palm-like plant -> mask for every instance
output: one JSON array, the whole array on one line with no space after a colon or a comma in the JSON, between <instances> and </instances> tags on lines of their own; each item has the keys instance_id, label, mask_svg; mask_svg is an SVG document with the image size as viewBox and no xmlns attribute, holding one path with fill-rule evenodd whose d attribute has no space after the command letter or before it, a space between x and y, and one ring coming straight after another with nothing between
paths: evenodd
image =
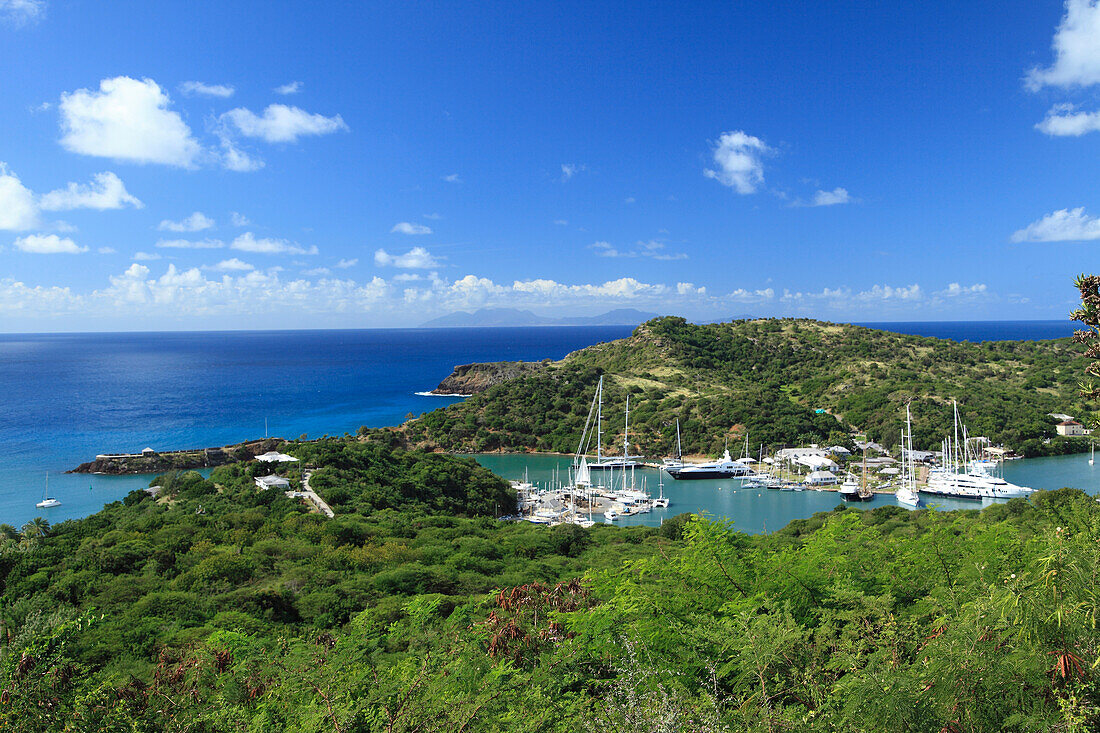
<instances>
[{"instance_id":1,"label":"palm-like plant","mask_svg":"<svg viewBox=\"0 0 1100 733\"><path fill-rule=\"evenodd\" d=\"M22 526L22 533L25 538L34 538L46 536L50 530L50 525L48 521L42 517L36 517Z\"/></svg>"}]
</instances>

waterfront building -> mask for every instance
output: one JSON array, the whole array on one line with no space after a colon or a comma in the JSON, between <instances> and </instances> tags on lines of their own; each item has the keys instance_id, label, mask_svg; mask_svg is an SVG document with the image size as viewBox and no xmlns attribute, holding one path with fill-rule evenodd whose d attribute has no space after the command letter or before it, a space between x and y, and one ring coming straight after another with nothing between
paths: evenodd
<instances>
[{"instance_id":1,"label":"waterfront building","mask_svg":"<svg viewBox=\"0 0 1100 733\"><path fill-rule=\"evenodd\" d=\"M1064 420L1056 426L1057 433L1062 436L1072 437L1086 436L1087 432L1082 424L1074 420Z\"/></svg>"}]
</instances>

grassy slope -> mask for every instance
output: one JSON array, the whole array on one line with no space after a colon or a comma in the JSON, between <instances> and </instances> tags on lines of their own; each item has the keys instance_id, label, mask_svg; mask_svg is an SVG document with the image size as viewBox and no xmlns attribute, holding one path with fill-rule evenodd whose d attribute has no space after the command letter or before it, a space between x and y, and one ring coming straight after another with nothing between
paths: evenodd
<instances>
[{"instance_id":1,"label":"grassy slope","mask_svg":"<svg viewBox=\"0 0 1100 733\"><path fill-rule=\"evenodd\" d=\"M464 402L429 414L403 427L410 442L452 450L575 450L599 373L605 373L605 449L613 452L621 445L622 415L626 393L631 392L632 444L645 454L658 455L674 451L676 418L681 422L685 451L718 452L726 439L736 446L748 430L751 444L789 444L806 440L833 440L852 429L866 430L872 438L889 444L896 443L905 402L912 399L917 447L936 447L951 424L950 401L955 397L972 432L1029 452L1043 451L1041 440L1055 433L1047 412L1083 413L1075 375L1083 373L1084 361L1070 341L962 343L808 320L769 319L698 326L673 317L643 323L630 338L584 348L530 376L510 381Z\"/></svg>"}]
</instances>

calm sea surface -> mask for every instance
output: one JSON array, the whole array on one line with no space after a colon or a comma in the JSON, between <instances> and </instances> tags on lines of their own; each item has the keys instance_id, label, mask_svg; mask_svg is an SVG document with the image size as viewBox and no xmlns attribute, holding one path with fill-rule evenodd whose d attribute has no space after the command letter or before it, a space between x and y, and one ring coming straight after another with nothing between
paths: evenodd
<instances>
[{"instance_id":1,"label":"calm sea surface","mask_svg":"<svg viewBox=\"0 0 1100 733\"><path fill-rule=\"evenodd\" d=\"M266 422L269 434L288 438L353 432L359 427L398 424L406 417L452 403L454 399L416 395L432 388L458 364L478 361L556 359L580 347L629 335L631 327L555 327L547 328L435 329L330 331L103 334L0 335L0 394L4 395L0 417L0 522L19 525L40 514L53 522L87 515L149 482L150 476L112 477L63 473L102 452L138 451L147 446L163 450L226 444L263 436ZM832 507L838 497L828 493L744 492L695 482L668 487L676 502L669 511L705 511L732 518L745 530L776 528L797 517ZM988 338L1052 338L1073 332L1068 322L1034 322L876 324L895 331L973 340ZM1078 486L1090 489L1096 485L1085 456L1018 461L1006 468L1006 478L1036 487ZM523 472L516 460L530 462L533 478L542 457L484 457L485 462L507 459L495 468L511 479ZM59 509L39 510L33 506L43 495L48 470L51 494L64 503Z\"/></svg>"}]
</instances>

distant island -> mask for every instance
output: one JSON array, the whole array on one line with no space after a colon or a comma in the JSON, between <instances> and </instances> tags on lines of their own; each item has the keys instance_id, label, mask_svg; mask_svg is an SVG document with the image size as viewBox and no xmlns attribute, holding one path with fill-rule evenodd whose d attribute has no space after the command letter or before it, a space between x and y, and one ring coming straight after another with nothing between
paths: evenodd
<instances>
[{"instance_id":1,"label":"distant island","mask_svg":"<svg viewBox=\"0 0 1100 733\"><path fill-rule=\"evenodd\" d=\"M421 323L420 328L508 327L529 326L598 326L637 325L657 317L657 314L643 312L635 309L615 309L596 316L550 317L540 316L528 310L509 308L484 308L473 312L458 311Z\"/></svg>"}]
</instances>

